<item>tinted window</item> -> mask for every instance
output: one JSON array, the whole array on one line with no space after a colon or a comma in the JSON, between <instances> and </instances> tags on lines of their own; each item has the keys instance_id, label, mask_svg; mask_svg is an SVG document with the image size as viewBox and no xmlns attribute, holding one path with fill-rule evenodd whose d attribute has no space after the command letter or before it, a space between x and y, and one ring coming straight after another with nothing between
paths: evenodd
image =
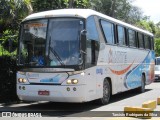
<instances>
[{"instance_id":1,"label":"tinted window","mask_svg":"<svg viewBox=\"0 0 160 120\"><path fill-rule=\"evenodd\" d=\"M149 38L146 34L144 37L145 49L150 49L150 36Z\"/></svg>"},{"instance_id":2,"label":"tinted window","mask_svg":"<svg viewBox=\"0 0 160 120\"><path fill-rule=\"evenodd\" d=\"M139 46L139 48L144 48L143 35L140 33L138 33Z\"/></svg>"},{"instance_id":3,"label":"tinted window","mask_svg":"<svg viewBox=\"0 0 160 120\"><path fill-rule=\"evenodd\" d=\"M95 23L94 17L92 16L93 17L89 17L87 21L87 39L90 40L94 40L98 41L98 34Z\"/></svg>"},{"instance_id":4,"label":"tinted window","mask_svg":"<svg viewBox=\"0 0 160 120\"><path fill-rule=\"evenodd\" d=\"M130 46L136 47L136 40L135 35L135 31L131 30L128 30L129 43Z\"/></svg>"},{"instance_id":5,"label":"tinted window","mask_svg":"<svg viewBox=\"0 0 160 120\"><path fill-rule=\"evenodd\" d=\"M125 32L124 27L120 26L117 27L118 35L118 39L119 45L126 45L125 38Z\"/></svg>"},{"instance_id":6,"label":"tinted window","mask_svg":"<svg viewBox=\"0 0 160 120\"><path fill-rule=\"evenodd\" d=\"M96 62L98 58L98 57L99 41L98 43L99 39L98 34L96 27L96 24L93 16L92 16L88 18L87 21L86 30L87 28L87 35L86 48L87 46L86 51L87 53L86 58L87 62L86 60L86 67L89 67L96 63Z\"/></svg>"},{"instance_id":7,"label":"tinted window","mask_svg":"<svg viewBox=\"0 0 160 120\"><path fill-rule=\"evenodd\" d=\"M102 27L105 37L106 41L108 42L106 43L113 44L114 44L114 25L112 23L102 20L101 23Z\"/></svg>"}]
</instances>

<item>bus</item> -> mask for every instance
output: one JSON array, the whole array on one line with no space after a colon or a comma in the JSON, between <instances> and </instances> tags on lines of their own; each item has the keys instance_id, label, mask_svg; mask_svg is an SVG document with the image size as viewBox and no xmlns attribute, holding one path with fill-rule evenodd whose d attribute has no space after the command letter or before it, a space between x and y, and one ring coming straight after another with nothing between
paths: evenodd
<instances>
[{"instance_id":1,"label":"bus","mask_svg":"<svg viewBox=\"0 0 160 120\"><path fill-rule=\"evenodd\" d=\"M102 104L107 104L109 101L112 95L133 89L137 89L140 93L145 91L145 86L153 82L154 80L154 67L155 63L154 44L154 37L152 33L146 31L116 19L90 9L59 9L57 10L53 10L31 14L23 20L20 26L19 39L19 43L17 59L17 64L19 69L17 72L17 94L20 100L31 101L40 101L63 102L80 103L95 100Z\"/></svg>"}]
</instances>

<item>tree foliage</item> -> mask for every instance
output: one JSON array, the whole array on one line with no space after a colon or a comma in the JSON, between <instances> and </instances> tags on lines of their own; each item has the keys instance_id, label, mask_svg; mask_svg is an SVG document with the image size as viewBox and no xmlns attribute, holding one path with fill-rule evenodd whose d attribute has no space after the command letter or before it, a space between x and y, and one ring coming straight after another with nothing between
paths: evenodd
<instances>
[{"instance_id":1,"label":"tree foliage","mask_svg":"<svg viewBox=\"0 0 160 120\"><path fill-rule=\"evenodd\" d=\"M32 12L32 8L30 2L30 0L1 0L0 3L0 29L1 27L0 32L1 33L7 29L17 30L18 28L19 23L24 17Z\"/></svg>"},{"instance_id":2,"label":"tree foliage","mask_svg":"<svg viewBox=\"0 0 160 120\"><path fill-rule=\"evenodd\" d=\"M17 38L18 34L19 24L24 17L25 17L32 12L32 7L30 3L30 0L1 0L0 3L0 29L0 42L4 49L8 50L8 51L12 52L13 51L9 50L9 44L12 42L13 48L12 50L16 50L15 49L17 45ZM11 42L9 42L10 40Z\"/></svg>"},{"instance_id":3,"label":"tree foliage","mask_svg":"<svg viewBox=\"0 0 160 120\"><path fill-rule=\"evenodd\" d=\"M31 1L34 11L34 12L38 12L43 11L56 9L69 8L88 8L89 2L89 0L44 0L46 1L38 0L33 0Z\"/></svg>"},{"instance_id":4,"label":"tree foliage","mask_svg":"<svg viewBox=\"0 0 160 120\"><path fill-rule=\"evenodd\" d=\"M128 23L134 24L142 18L142 13L141 9L137 7L132 5L131 2L133 1L129 0L90 0L90 8L94 9L95 10L105 14L109 16L113 17L117 19L119 19Z\"/></svg>"},{"instance_id":5,"label":"tree foliage","mask_svg":"<svg viewBox=\"0 0 160 120\"><path fill-rule=\"evenodd\" d=\"M160 38L155 38L155 52L156 56L160 56Z\"/></svg>"},{"instance_id":6,"label":"tree foliage","mask_svg":"<svg viewBox=\"0 0 160 120\"><path fill-rule=\"evenodd\" d=\"M155 24L151 21L142 20L136 23L137 28L138 27L146 30L152 32L150 33L156 34L156 28Z\"/></svg>"}]
</instances>

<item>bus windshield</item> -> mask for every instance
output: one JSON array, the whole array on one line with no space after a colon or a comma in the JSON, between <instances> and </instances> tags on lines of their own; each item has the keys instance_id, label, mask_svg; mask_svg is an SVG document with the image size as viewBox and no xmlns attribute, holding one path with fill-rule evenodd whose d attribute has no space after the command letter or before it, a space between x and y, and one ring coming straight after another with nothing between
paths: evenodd
<instances>
[{"instance_id":1,"label":"bus windshield","mask_svg":"<svg viewBox=\"0 0 160 120\"><path fill-rule=\"evenodd\" d=\"M32 66L48 66L77 65L80 63L80 31L83 30L83 22L81 19L71 18L54 18L52 19L45 19L28 21L22 24L21 29L20 43L19 56L19 64L25 66L27 65Z\"/></svg>"}]
</instances>

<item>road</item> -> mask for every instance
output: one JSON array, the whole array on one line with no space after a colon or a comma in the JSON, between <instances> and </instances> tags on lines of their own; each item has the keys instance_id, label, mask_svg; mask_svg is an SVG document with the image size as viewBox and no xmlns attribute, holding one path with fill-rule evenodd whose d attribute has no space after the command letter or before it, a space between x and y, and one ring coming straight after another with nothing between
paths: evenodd
<instances>
[{"instance_id":1,"label":"road","mask_svg":"<svg viewBox=\"0 0 160 120\"><path fill-rule=\"evenodd\" d=\"M24 102L17 104L0 104L0 111L25 111L38 112L36 111L42 112L42 113L44 117L48 117L47 119L49 119L49 117L53 117L56 119L63 118L65 117L65 119L74 119L71 117L79 117L75 119L79 119L87 119L91 118L97 120L99 116L101 120L114 119L116 119L115 117L113 117L113 118L109 115L116 111L119 112L123 113L124 107L127 106L137 106L141 107L143 102L145 102L151 100L156 100L158 96L159 98L160 96L160 82L155 82L147 86L146 87L146 92L144 93L138 93L134 90L122 93L112 96L110 103L107 105L101 106L97 104L96 103L95 101L86 103L62 103L42 102ZM120 117L125 120L125 119L129 120L136 119L134 118ZM160 105L154 110L160 112ZM156 117L154 119L158 120L160 118ZM109 117L106 117L108 113ZM121 118L119 118L117 119L118 120ZM111 110L112 112L112 113L110 112Z\"/></svg>"}]
</instances>

